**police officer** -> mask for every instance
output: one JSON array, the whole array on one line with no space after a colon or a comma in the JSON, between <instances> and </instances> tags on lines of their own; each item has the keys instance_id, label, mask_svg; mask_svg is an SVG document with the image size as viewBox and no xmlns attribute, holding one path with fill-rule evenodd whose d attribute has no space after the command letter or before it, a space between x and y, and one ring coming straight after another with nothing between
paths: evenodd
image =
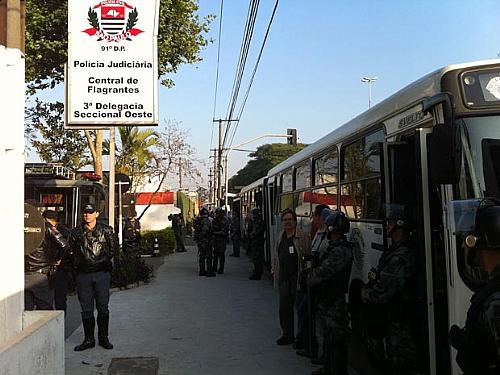
<instances>
[{"instance_id":1,"label":"police officer","mask_svg":"<svg viewBox=\"0 0 500 375\"><path fill-rule=\"evenodd\" d=\"M123 231L123 248L125 253L133 251L137 252L139 249L139 245L141 237L141 228L139 220L134 216L132 216L126 219L125 224Z\"/></svg>"},{"instance_id":2,"label":"police officer","mask_svg":"<svg viewBox=\"0 0 500 375\"><path fill-rule=\"evenodd\" d=\"M56 262L55 273L53 281L54 289L54 305L56 310L63 310L66 315L67 305L67 294L69 289L73 287L72 256L72 252L68 244L67 248L61 249L61 257L60 261ZM63 224L59 223L57 217L54 219L45 219L57 229L67 243L69 242L70 230Z\"/></svg>"},{"instance_id":3,"label":"police officer","mask_svg":"<svg viewBox=\"0 0 500 375\"><path fill-rule=\"evenodd\" d=\"M368 305L372 304L379 308L379 314L372 314L373 324L380 327L380 336L375 339L373 349L379 352L388 368L387 373L400 375L413 373L416 369L418 361L418 350L410 329L409 312L412 299L411 285L416 272L416 261L408 229L408 220L405 206L398 204L386 204L385 208L386 230L388 237L392 239L392 244L379 260L377 267L371 271L369 283L363 287L361 296L364 303Z\"/></svg>"},{"instance_id":4,"label":"police officer","mask_svg":"<svg viewBox=\"0 0 500 375\"><path fill-rule=\"evenodd\" d=\"M53 278L56 271L56 265L69 250L69 246L65 237L61 234L57 228L57 212L50 210L45 210L42 215L45 220L45 230L43 244L25 257L25 310L52 310L54 301L54 292L52 282L49 283L49 278Z\"/></svg>"},{"instance_id":5,"label":"police officer","mask_svg":"<svg viewBox=\"0 0 500 375\"><path fill-rule=\"evenodd\" d=\"M240 257L240 242L241 236L240 223L239 212L235 210L235 211L232 212L232 215L230 224L230 228L232 244L233 252L229 255L235 257Z\"/></svg>"},{"instance_id":6,"label":"police officer","mask_svg":"<svg viewBox=\"0 0 500 375\"><path fill-rule=\"evenodd\" d=\"M248 235L250 255L253 262L254 268L252 275L248 278L251 280L260 280L262 276L263 272L264 254L264 242L265 228L264 223L261 216L260 210L256 208L251 211L252 217L249 222L248 231Z\"/></svg>"},{"instance_id":7,"label":"police officer","mask_svg":"<svg viewBox=\"0 0 500 375\"><path fill-rule=\"evenodd\" d=\"M465 327L461 329L455 325L450 330L450 342L457 350L457 362L466 375L491 375L500 373L500 202L492 199L483 199L481 200L453 201L448 206L448 211L458 221L455 232L462 241L462 246L468 254L468 262L471 267L480 267L487 275L483 281L478 285L475 293L471 299L471 304L467 313Z\"/></svg>"},{"instance_id":8,"label":"police officer","mask_svg":"<svg viewBox=\"0 0 500 375\"><path fill-rule=\"evenodd\" d=\"M172 227L173 229L176 242L176 251L179 252L184 252L186 251L182 232L182 218L180 214L174 214L176 215L172 215Z\"/></svg>"},{"instance_id":9,"label":"police officer","mask_svg":"<svg viewBox=\"0 0 500 375\"><path fill-rule=\"evenodd\" d=\"M199 264L199 275L202 276L212 277L216 275L213 271L212 246L212 220L209 216L209 211L205 208L200 209L199 215L195 221L195 240L198 246Z\"/></svg>"},{"instance_id":10,"label":"police officer","mask_svg":"<svg viewBox=\"0 0 500 375\"><path fill-rule=\"evenodd\" d=\"M70 238L70 245L72 249L74 258L74 267L76 271L76 282L78 297L82 311L82 319L85 337L83 343L75 347L74 351L82 351L95 346L94 330L95 326L94 313L94 302L97 309L98 341L99 345L106 349L112 349L113 347L108 338L109 316L109 311L108 307L112 265L112 257L118 253L118 243L112 227L96 221L100 213L93 204L86 204L83 211L83 223L72 230Z\"/></svg>"},{"instance_id":11,"label":"police officer","mask_svg":"<svg viewBox=\"0 0 500 375\"><path fill-rule=\"evenodd\" d=\"M224 274L225 257L226 245L228 237L229 229L229 225L228 221L225 216L222 208L218 207L215 212L215 217L212 223L213 249L214 249L213 266L213 271L219 274Z\"/></svg>"},{"instance_id":12,"label":"police officer","mask_svg":"<svg viewBox=\"0 0 500 375\"><path fill-rule=\"evenodd\" d=\"M348 375L347 341L349 333L349 320L345 294L347 292L353 257L352 250L352 244L348 242L345 234L350 230L350 224L343 212L333 211L326 219L328 246L326 250L319 255L319 265L313 268L307 280L307 285L317 296L317 305L318 313L324 329L324 367L312 374Z\"/></svg>"}]
</instances>

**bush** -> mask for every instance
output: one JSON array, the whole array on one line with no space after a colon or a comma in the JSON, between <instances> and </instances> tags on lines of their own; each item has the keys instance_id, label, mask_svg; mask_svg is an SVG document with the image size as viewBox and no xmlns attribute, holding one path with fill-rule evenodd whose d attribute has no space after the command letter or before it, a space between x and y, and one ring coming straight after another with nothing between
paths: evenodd
<instances>
[{"instance_id":1,"label":"bush","mask_svg":"<svg viewBox=\"0 0 500 375\"><path fill-rule=\"evenodd\" d=\"M175 237L172 228L166 228L159 231L153 231L145 232L141 233L141 240L139 246L139 254L153 254L154 239L158 237L159 249L161 255L165 255L173 253L175 246Z\"/></svg>"},{"instance_id":2,"label":"bush","mask_svg":"<svg viewBox=\"0 0 500 375\"><path fill-rule=\"evenodd\" d=\"M113 267L111 283L113 287L125 287L130 284L139 283L140 281L144 282L148 282L153 275L152 268L146 264L144 260L136 256L136 254L130 253L126 254L122 252L114 259L114 267Z\"/></svg>"}]
</instances>

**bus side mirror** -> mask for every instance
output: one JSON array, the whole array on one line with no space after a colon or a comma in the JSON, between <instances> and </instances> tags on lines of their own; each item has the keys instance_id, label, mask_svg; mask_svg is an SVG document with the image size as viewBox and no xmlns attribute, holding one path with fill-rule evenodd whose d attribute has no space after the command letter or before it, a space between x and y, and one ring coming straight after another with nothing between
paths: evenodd
<instances>
[{"instance_id":1,"label":"bus side mirror","mask_svg":"<svg viewBox=\"0 0 500 375\"><path fill-rule=\"evenodd\" d=\"M438 106L442 107L444 123L439 123L435 125L428 144L429 152L429 158L428 163L431 181L435 184L454 184L459 182L461 171L461 162L462 152L460 136L460 126L454 120L454 114L453 95L447 92L443 92L435 95L424 100L422 104L424 114L435 110Z\"/></svg>"},{"instance_id":2,"label":"bus side mirror","mask_svg":"<svg viewBox=\"0 0 500 375\"><path fill-rule=\"evenodd\" d=\"M460 138L460 127L455 123L451 124L438 124L434 126L432 134L430 135L429 150L429 159L428 163L430 170L430 175L431 181L435 184L454 184L459 182L461 171L461 167L462 150Z\"/></svg>"}]
</instances>

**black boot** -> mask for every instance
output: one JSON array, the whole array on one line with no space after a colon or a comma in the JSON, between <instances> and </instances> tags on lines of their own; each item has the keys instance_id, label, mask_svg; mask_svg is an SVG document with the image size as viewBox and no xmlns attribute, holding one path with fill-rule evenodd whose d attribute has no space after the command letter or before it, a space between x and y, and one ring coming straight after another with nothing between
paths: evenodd
<instances>
[{"instance_id":1,"label":"black boot","mask_svg":"<svg viewBox=\"0 0 500 375\"><path fill-rule=\"evenodd\" d=\"M199 264L199 276L206 276L205 263L204 261L200 261Z\"/></svg>"},{"instance_id":2,"label":"black boot","mask_svg":"<svg viewBox=\"0 0 500 375\"><path fill-rule=\"evenodd\" d=\"M74 351L82 351L91 348L95 347L94 331L95 325L95 321L93 317L92 318L82 319L82 320L84 331L85 338L82 344L79 345L74 348Z\"/></svg>"},{"instance_id":3,"label":"black boot","mask_svg":"<svg viewBox=\"0 0 500 375\"><path fill-rule=\"evenodd\" d=\"M106 349L113 349L113 345L110 342L108 338L109 316L110 315L106 315L98 314L97 320L98 328L98 341L100 346Z\"/></svg>"}]
</instances>

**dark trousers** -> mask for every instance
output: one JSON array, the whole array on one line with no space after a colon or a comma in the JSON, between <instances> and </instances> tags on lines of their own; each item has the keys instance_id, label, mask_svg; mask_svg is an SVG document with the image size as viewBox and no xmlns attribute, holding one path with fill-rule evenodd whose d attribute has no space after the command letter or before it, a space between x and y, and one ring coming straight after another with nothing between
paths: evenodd
<instances>
[{"instance_id":1,"label":"dark trousers","mask_svg":"<svg viewBox=\"0 0 500 375\"><path fill-rule=\"evenodd\" d=\"M224 272L225 258L226 244L225 240L219 240L214 242L214 247L213 266L213 270L214 272L219 271ZM219 264L219 269L218 267Z\"/></svg>"},{"instance_id":2,"label":"dark trousers","mask_svg":"<svg viewBox=\"0 0 500 375\"><path fill-rule=\"evenodd\" d=\"M253 274L258 277L261 277L263 273L264 257L264 249L263 245L257 244L259 245L253 245L251 246L251 250L252 254L251 255L254 266L254 269Z\"/></svg>"},{"instance_id":3,"label":"dark trousers","mask_svg":"<svg viewBox=\"0 0 500 375\"><path fill-rule=\"evenodd\" d=\"M109 317L109 311L108 307L110 294L109 292L111 275L110 272L100 271L99 272L83 273L79 273L76 277L76 284L78 297L81 307L82 319L94 319L94 302L98 313L98 317Z\"/></svg>"},{"instance_id":4,"label":"dark trousers","mask_svg":"<svg viewBox=\"0 0 500 375\"><path fill-rule=\"evenodd\" d=\"M293 275L287 279L279 281L279 291L280 295L279 302L279 314L280 324L282 329L283 335L289 338L294 338L294 308L296 299L297 289L297 275Z\"/></svg>"},{"instance_id":5,"label":"dark trousers","mask_svg":"<svg viewBox=\"0 0 500 375\"><path fill-rule=\"evenodd\" d=\"M54 291L50 288L47 276L41 273L29 273L25 273L25 289L24 293L25 301L25 310L31 311L32 310L53 310L54 295Z\"/></svg>"},{"instance_id":6,"label":"dark trousers","mask_svg":"<svg viewBox=\"0 0 500 375\"><path fill-rule=\"evenodd\" d=\"M308 348L309 341L309 329L308 314L309 312L308 297L307 293L302 292L298 291L296 296L297 322L297 338L299 342Z\"/></svg>"},{"instance_id":7,"label":"dark trousers","mask_svg":"<svg viewBox=\"0 0 500 375\"><path fill-rule=\"evenodd\" d=\"M184 243L184 240L181 231L176 231L178 230L174 231L174 232L176 244L176 251L178 252L182 252L186 251Z\"/></svg>"},{"instance_id":8,"label":"dark trousers","mask_svg":"<svg viewBox=\"0 0 500 375\"><path fill-rule=\"evenodd\" d=\"M63 310L66 314L67 306L67 294L72 283L72 278L71 273L69 270L58 268L55 274L53 283L54 287L54 304L56 310Z\"/></svg>"},{"instance_id":9,"label":"dark trousers","mask_svg":"<svg viewBox=\"0 0 500 375\"><path fill-rule=\"evenodd\" d=\"M211 273L213 264L212 263L213 259L213 255L212 244L208 242L199 242L198 245L199 261L200 273L204 273L207 272Z\"/></svg>"},{"instance_id":10,"label":"dark trousers","mask_svg":"<svg viewBox=\"0 0 500 375\"><path fill-rule=\"evenodd\" d=\"M240 255L240 238L237 236L236 236L232 238L233 251L232 255L239 257Z\"/></svg>"}]
</instances>

